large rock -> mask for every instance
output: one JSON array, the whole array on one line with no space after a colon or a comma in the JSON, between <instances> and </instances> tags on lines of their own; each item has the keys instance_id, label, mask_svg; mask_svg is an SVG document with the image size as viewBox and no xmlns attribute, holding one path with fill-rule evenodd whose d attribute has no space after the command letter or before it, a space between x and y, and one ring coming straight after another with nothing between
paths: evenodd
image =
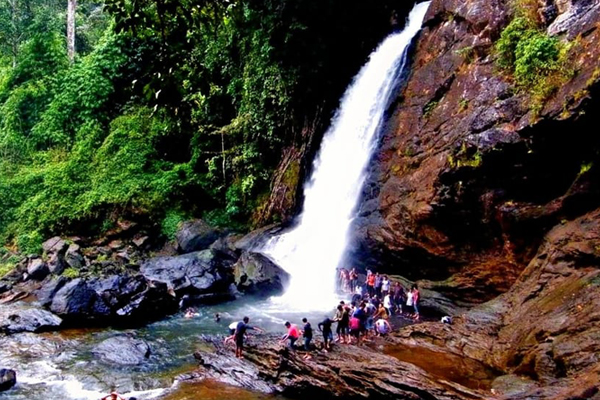
<instances>
[{"instance_id":1,"label":"large rock","mask_svg":"<svg viewBox=\"0 0 600 400\"><path fill-rule=\"evenodd\" d=\"M72 268L78 270L85 265L85 262L83 256L80 251L80 246L74 243L68 246L68 248L65 254L64 260L67 265Z\"/></svg>"},{"instance_id":2,"label":"large rock","mask_svg":"<svg viewBox=\"0 0 600 400\"><path fill-rule=\"evenodd\" d=\"M213 250L205 250L172 257L159 257L145 261L139 270L148 281L164 283L177 295L185 293L197 294L227 292L233 280L231 265L231 260L223 259Z\"/></svg>"},{"instance_id":3,"label":"large rock","mask_svg":"<svg viewBox=\"0 0 600 400\"><path fill-rule=\"evenodd\" d=\"M50 305L50 310L54 313L60 316L67 316L72 319L75 318L89 318L93 316L94 305L97 299L97 294L88 284L85 280L78 278L67 283L61 288L55 294Z\"/></svg>"},{"instance_id":4,"label":"large rock","mask_svg":"<svg viewBox=\"0 0 600 400\"><path fill-rule=\"evenodd\" d=\"M41 287L35 292L36 297L42 306L46 307L50 305L56 293L68 282L68 278L62 277L56 277L52 279L45 281Z\"/></svg>"},{"instance_id":5,"label":"large rock","mask_svg":"<svg viewBox=\"0 0 600 400\"><path fill-rule=\"evenodd\" d=\"M241 251L243 250L248 251L257 251L264 247L264 246L271 238L284 232L288 227L281 224L274 224L253 231L247 234L235 242L234 245L235 249Z\"/></svg>"},{"instance_id":6,"label":"large rock","mask_svg":"<svg viewBox=\"0 0 600 400\"><path fill-rule=\"evenodd\" d=\"M43 249L46 254L50 254L54 253L63 254L67 250L68 246L67 242L59 236L51 238L46 241L41 245Z\"/></svg>"},{"instance_id":7,"label":"large rock","mask_svg":"<svg viewBox=\"0 0 600 400\"><path fill-rule=\"evenodd\" d=\"M542 399L593 398L600 390L600 364L597 359L600 352L600 268L600 209L572 221L559 225L549 232L538 252L510 291L455 318L452 326L438 323L427 323L404 328L395 339L402 343L432 348L481 361L506 375L495 384L499 394L514 399ZM531 382L517 385L511 375L528 376Z\"/></svg>"},{"instance_id":8,"label":"large rock","mask_svg":"<svg viewBox=\"0 0 600 400\"><path fill-rule=\"evenodd\" d=\"M304 352L290 352L279 343L279 337L260 335L245 346L244 360L236 359L232 350L222 344L222 340L205 339L210 345L193 354L200 364L198 371L181 376L180 380L207 378L261 392L281 394L296 398L341 399L411 399L432 400L487 399L490 395L482 391L472 390L450 381L439 382L431 375L412 364L401 362L391 357L365 347L351 346L336 346L333 352L325 353L313 353L313 359L309 361L303 359Z\"/></svg>"},{"instance_id":9,"label":"large rock","mask_svg":"<svg viewBox=\"0 0 600 400\"><path fill-rule=\"evenodd\" d=\"M1 368L3 369L0 369L0 391L5 391L11 388L12 387L16 384L16 373L14 370Z\"/></svg>"},{"instance_id":10,"label":"large rock","mask_svg":"<svg viewBox=\"0 0 600 400\"><path fill-rule=\"evenodd\" d=\"M92 349L92 353L102 362L111 366L126 366L143 364L149 357L151 353L151 349L147 342L142 340L126 336L119 336L105 340Z\"/></svg>"},{"instance_id":11,"label":"large rock","mask_svg":"<svg viewBox=\"0 0 600 400\"><path fill-rule=\"evenodd\" d=\"M45 310L33 308L24 308L11 305L10 309L0 308L0 331L9 334L24 332L39 332L59 329L62 323L62 319L55 315Z\"/></svg>"},{"instance_id":12,"label":"large rock","mask_svg":"<svg viewBox=\"0 0 600 400\"><path fill-rule=\"evenodd\" d=\"M243 252L235 266L235 280L238 290L250 294L266 296L282 294L289 282L290 275L265 256L259 253Z\"/></svg>"},{"instance_id":13,"label":"large rock","mask_svg":"<svg viewBox=\"0 0 600 400\"><path fill-rule=\"evenodd\" d=\"M47 265L43 260L39 258L31 259L28 264L27 269L28 278L36 280L43 280L50 272L50 271Z\"/></svg>"},{"instance_id":14,"label":"large rock","mask_svg":"<svg viewBox=\"0 0 600 400\"><path fill-rule=\"evenodd\" d=\"M219 238L220 232L202 220L198 219L199 220L188 221L184 222L179 228L176 234L176 237L179 253L190 253L192 252L206 249Z\"/></svg>"}]
</instances>

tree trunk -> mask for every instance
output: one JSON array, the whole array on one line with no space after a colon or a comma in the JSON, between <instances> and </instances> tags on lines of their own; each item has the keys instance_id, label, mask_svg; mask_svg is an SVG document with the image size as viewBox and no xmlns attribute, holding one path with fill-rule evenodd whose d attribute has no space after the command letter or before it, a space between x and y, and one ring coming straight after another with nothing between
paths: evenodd
<instances>
[{"instance_id":1,"label":"tree trunk","mask_svg":"<svg viewBox=\"0 0 600 400\"><path fill-rule=\"evenodd\" d=\"M75 17L77 2L77 0L68 0L67 21L67 45L68 55L71 62L73 62L75 57Z\"/></svg>"}]
</instances>

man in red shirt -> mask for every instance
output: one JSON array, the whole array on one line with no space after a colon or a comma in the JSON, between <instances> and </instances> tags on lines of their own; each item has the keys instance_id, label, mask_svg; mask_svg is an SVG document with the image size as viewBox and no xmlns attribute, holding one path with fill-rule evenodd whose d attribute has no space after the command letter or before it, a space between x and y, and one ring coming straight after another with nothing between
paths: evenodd
<instances>
[{"instance_id":1,"label":"man in red shirt","mask_svg":"<svg viewBox=\"0 0 600 400\"><path fill-rule=\"evenodd\" d=\"M300 332L298 328L295 324L291 324L288 320L286 323L285 321L285 326L288 330L288 332L282 337L281 342L284 342L287 338L289 341L288 345L289 345L290 350L295 351L294 344L299 337L300 336Z\"/></svg>"}]
</instances>

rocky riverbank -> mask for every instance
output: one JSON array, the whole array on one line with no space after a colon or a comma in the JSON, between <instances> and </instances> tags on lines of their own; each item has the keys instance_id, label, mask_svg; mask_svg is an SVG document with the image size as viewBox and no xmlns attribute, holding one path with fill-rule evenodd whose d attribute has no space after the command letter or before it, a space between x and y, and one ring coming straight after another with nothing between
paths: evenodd
<instances>
[{"instance_id":1,"label":"rocky riverbank","mask_svg":"<svg viewBox=\"0 0 600 400\"><path fill-rule=\"evenodd\" d=\"M51 238L43 244L44 254L27 256L11 271L0 280L0 302L7 303L24 299L28 302L0 314L0 332L11 333L24 331L37 332L58 329L62 327L100 325L134 326L158 320L186 307L233 300L245 294L264 296L282 293L289 279L289 275L263 255L252 252L250 245L261 238L262 230L246 237L217 230L200 220L184 223L178 231L175 245L166 245L156 254L148 244L152 239L129 231L134 224L123 224L127 228L90 244L81 238Z\"/></svg>"},{"instance_id":2,"label":"rocky riverbank","mask_svg":"<svg viewBox=\"0 0 600 400\"><path fill-rule=\"evenodd\" d=\"M205 350L198 351L194 355L199 362L199 370L180 376L179 380L211 379L258 391L270 393L280 393L289 398L356 399L374 398L381 399L486 399L489 394L482 390L470 389L450 380L441 380L415 365L385 354L383 350L389 343L378 338L367 346L341 345L335 346L329 353L318 349L312 352L313 357L309 361L303 358L305 352L298 350L293 352L279 342L279 336L263 335L252 338L246 349L244 360L236 359L231 347L224 346L220 338L205 338ZM474 371L462 371L468 375Z\"/></svg>"}]
</instances>

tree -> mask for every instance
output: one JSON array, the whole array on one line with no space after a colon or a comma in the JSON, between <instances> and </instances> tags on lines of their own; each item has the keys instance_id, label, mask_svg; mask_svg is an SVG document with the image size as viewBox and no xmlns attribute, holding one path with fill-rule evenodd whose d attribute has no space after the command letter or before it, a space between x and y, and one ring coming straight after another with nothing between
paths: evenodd
<instances>
[{"instance_id":1,"label":"tree","mask_svg":"<svg viewBox=\"0 0 600 400\"><path fill-rule=\"evenodd\" d=\"M72 63L75 57L75 19L77 3L77 0L68 0L67 19L67 49L69 58Z\"/></svg>"},{"instance_id":2,"label":"tree","mask_svg":"<svg viewBox=\"0 0 600 400\"><path fill-rule=\"evenodd\" d=\"M32 17L30 0L5 0L0 3L0 52L11 57L13 66L16 66L20 45L26 38L26 28Z\"/></svg>"}]
</instances>

